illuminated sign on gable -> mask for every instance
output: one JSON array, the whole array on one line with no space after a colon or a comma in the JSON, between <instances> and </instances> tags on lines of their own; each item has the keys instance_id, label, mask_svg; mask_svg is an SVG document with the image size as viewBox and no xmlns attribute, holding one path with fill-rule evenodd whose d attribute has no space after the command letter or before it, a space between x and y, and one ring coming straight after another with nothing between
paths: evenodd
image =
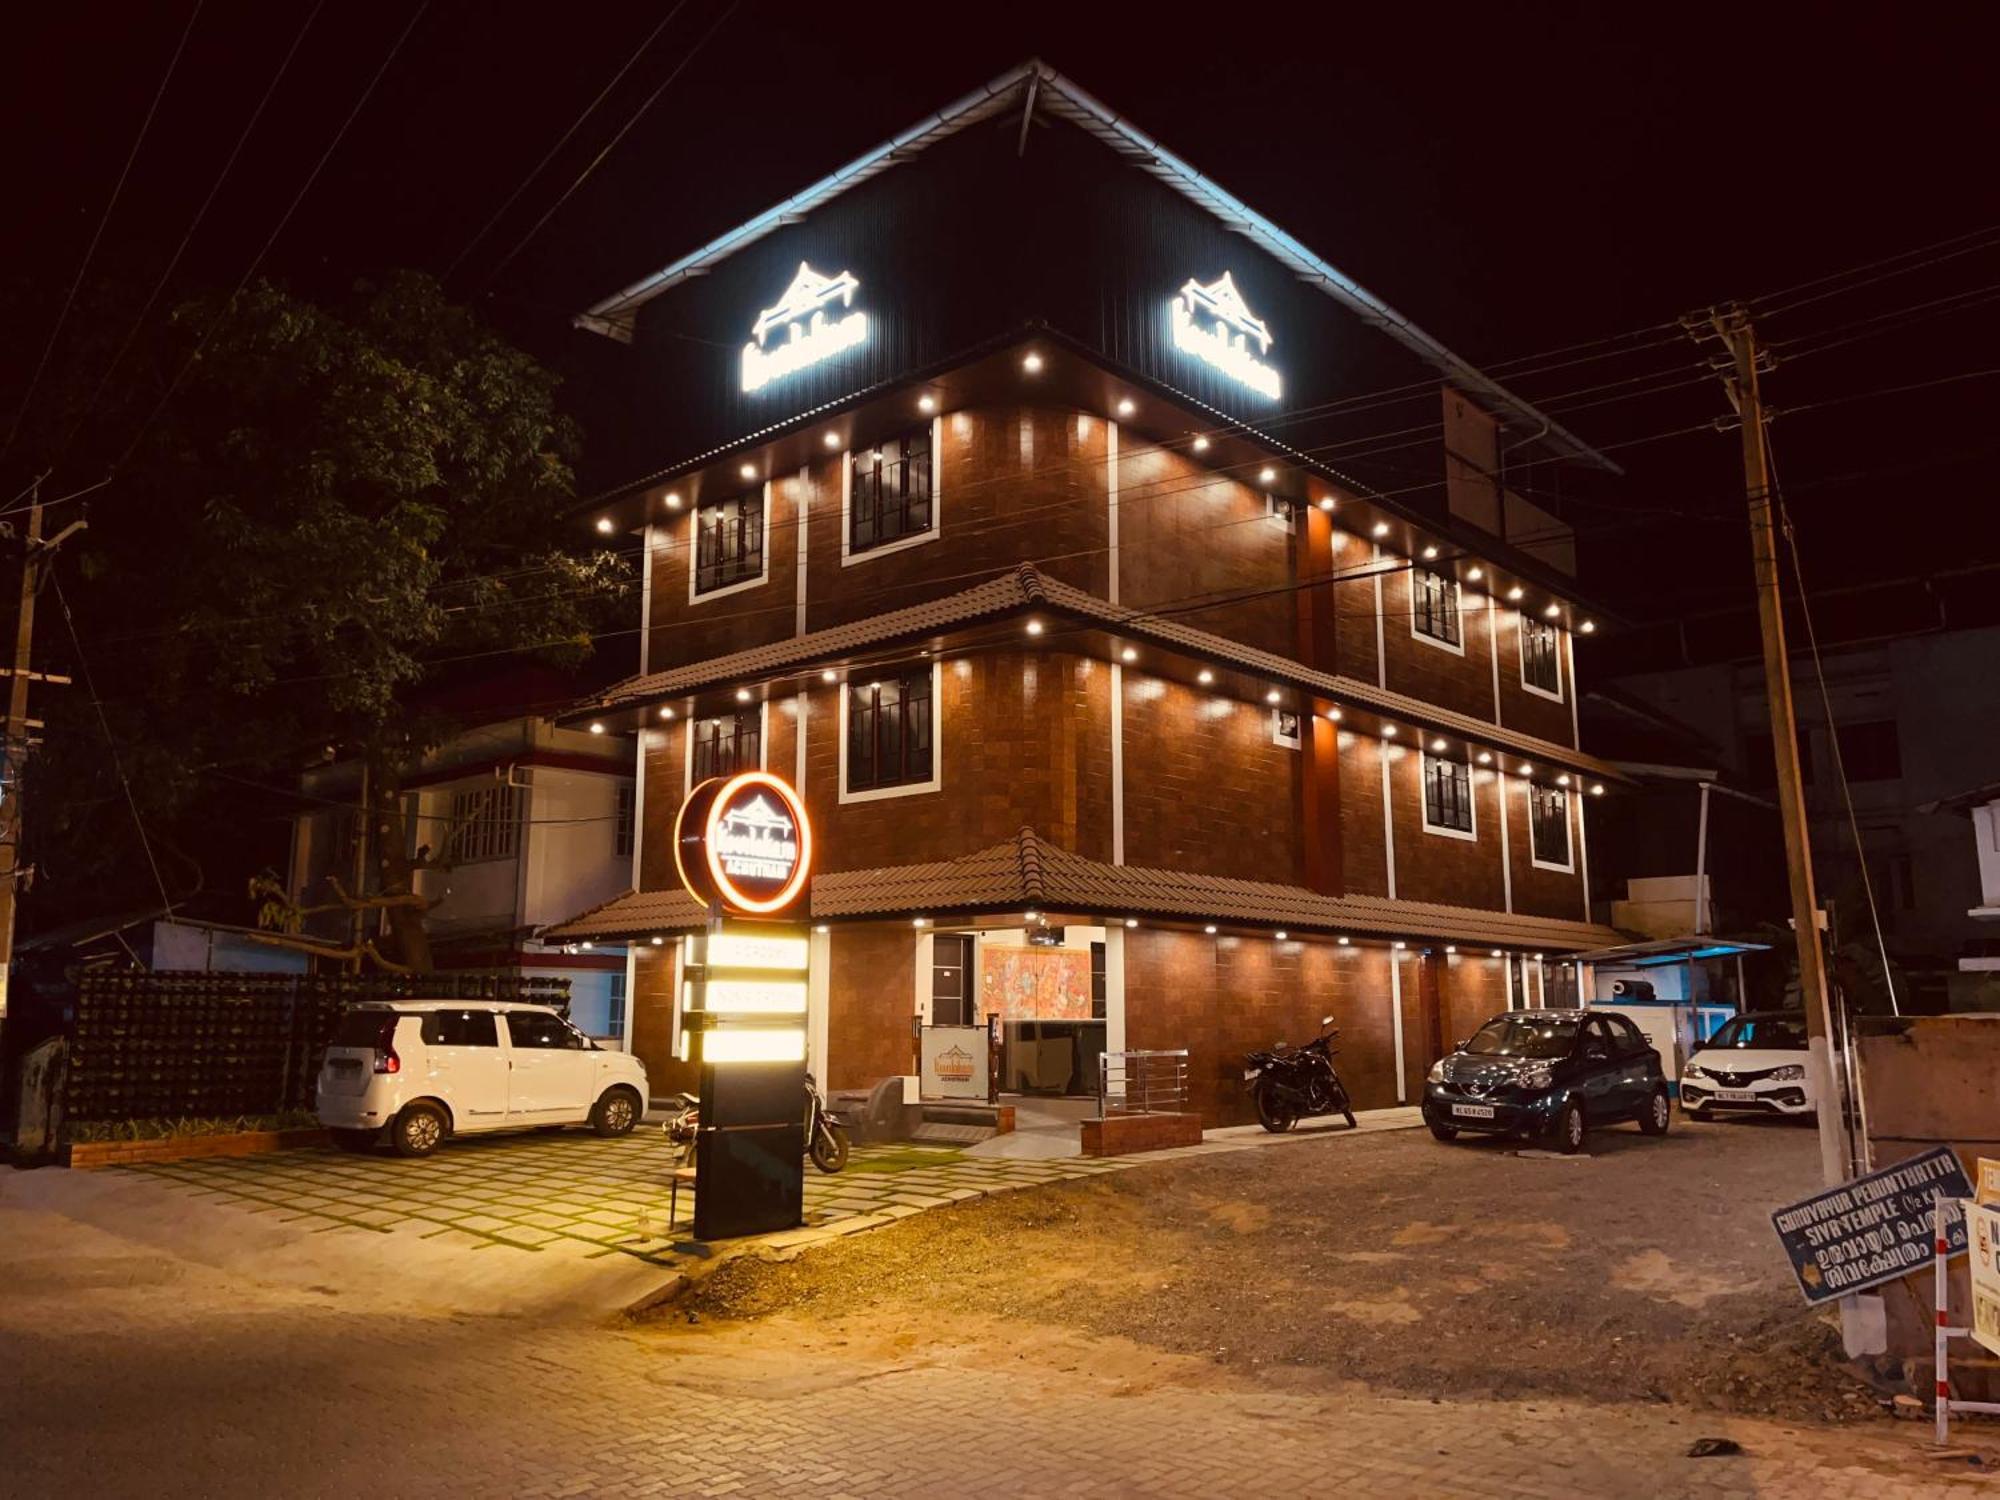
<instances>
[{"instance_id":1,"label":"illuminated sign on gable","mask_svg":"<svg viewBox=\"0 0 2000 1500\"><path fill-rule=\"evenodd\" d=\"M1268 326L1248 309L1227 271L1214 282L1204 285L1190 277L1169 309L1175 346L1269 399L1278 400L1283 390L1280 372L1265 360L1273 341Z\"/></svg>"},{"instance_id":2,"label":"illuminated sign on gable","mask_svg":"<svg viewBox=\"0 0 2000 1500\"><path fill-rule=\"evenodd\" d=\"M744 391L755 392L770 383L865 342L870 324L865 312L850 310L860 282L847 270L829 278L816 272L804 261L776 306L762 310L753 325L752 337L741 353L741 383Z\"/></svg>"}]
</instances>

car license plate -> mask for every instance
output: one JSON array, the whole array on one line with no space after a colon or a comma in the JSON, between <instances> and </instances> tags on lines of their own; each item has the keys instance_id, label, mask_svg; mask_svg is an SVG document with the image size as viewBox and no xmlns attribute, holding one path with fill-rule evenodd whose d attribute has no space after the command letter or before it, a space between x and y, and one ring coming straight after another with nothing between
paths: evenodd
<instances>
[{"instance_id":1,"label":"car license plate","mask_svg":"<svg viewBox=\"0 0 2000 1500\"><path fill-rule=\"evenodd\" d=\"M1713 1093L1716 1099L1729 1102L1754 1102L1758 1096L1754 1091L1741 1089L1718 1089Z\"/></svg>"},{"instance_id":2,"label":"car license plate","mask_svg":"<svg viewBox=\"0 0 2000 1500\"><path fill-rule=\"evenodd\" d=\"M359 1070L360 1064L358 1059L338 1058L332 1060L332 1067L335 1072L342 1073L354 1072Z\"/></svg>"},{"instance_id":3,"label":"car license plate","mask_svg":"<svg viewBox=\"0 0 2000 1500\"><path fill-rule=\"evenodd\" d=\"M1455 1103L1452 1107L1453 1114L1462 1117L1484 1119L1492 1119L1496 1116L1494 1107L1489 1105Z\"/></svg>"},{"instance_id":4,"label":"car license plate","mask_svg":"<svg viewBox=\"0 0 2000 1500\"><path fill-rule=\"evenodd\" d=\"M1248 1082L1256 1080L1260 1075L1259 1070L1253 1069L1243 1071L1243 1075L1244 1081Z\"/></svg>"}]
</instances>

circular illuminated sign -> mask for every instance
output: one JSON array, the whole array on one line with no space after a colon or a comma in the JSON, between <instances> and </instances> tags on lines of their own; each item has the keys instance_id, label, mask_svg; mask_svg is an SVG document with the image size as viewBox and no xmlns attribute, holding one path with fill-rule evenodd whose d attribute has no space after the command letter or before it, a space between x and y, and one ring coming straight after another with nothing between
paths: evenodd
<instances>
[{"instance_id":1,"label":"circular illuminated sign","mask_svg":"<svg viewBox=\"0 0 2000 1500\"><path fill-rule=\"evenodd\" d=\"M674 855L683 884L698 901L742 915L769 916L791 907L805 887L811 866L812 842L809 821L801 799L785 781L761 770L707 780L694 788L676 815Z\"/></svg>"}]
</instances>

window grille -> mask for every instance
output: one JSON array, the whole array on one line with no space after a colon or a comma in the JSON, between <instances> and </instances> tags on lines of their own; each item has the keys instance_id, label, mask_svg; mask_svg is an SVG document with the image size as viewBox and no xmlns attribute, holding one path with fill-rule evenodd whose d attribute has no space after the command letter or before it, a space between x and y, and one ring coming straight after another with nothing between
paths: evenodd
<instances>
[{"instance_id":1,"label":"window grille","mask_svg":"<svg viewBox=\"0 0 2000 1500\"><path fill-rule=\"evenodd\" d=\"M1561 693L1561 677L1557 627L1548 621L1523 619L1521 637L1523 679L1528 685L1552 694Z\"/></svg>"},{"instance_id":2,"label":"window grille","mask_svg":"<svg viewBox=\"0 0 2000 1500\"><path fill-rule=\"evenodd\" d=\"M932 429L928 423L852 456L849 498L849 552L857 554L885 544L929 533L935 524Z\"/></svg>"},{"instance_id":3,"label":"window grille","mask_svg":"<svg viewBox=\"0 0 2000 1500\"><path fill-rule=\"evenodd\" d=\"M1433 827L1469 833L1474 829L1470 767L1465 761L1426 755L1424 761L1425 819Z\"/></svg>"},{"instance_id":4,"label":"window grille","mask_svg":"<svg viewBox=\"0 0 2000 1500\"><path fill-rule=\"evenodd\" d=\"M1548 864L1567 866L1570 862L1570 834L1567 812L1568 794L1563 789L1532 784L1529 789L1532 852L1535 860Z\"/></svg>"},{"instance_id":5,"label":"window grille","mask_svg":"<svg viewBox=\"0 0 2000 1500\"><path fill-rule=\"evenodd\" d=\"M456 792L452 795L447 851L452 862L462 864L515 857L518 850L520 800L518 794L521 789L501 783Z\"/></svg>"},{"instance_id":6,"label":"window grille","mask_svg":"<svg viewBox=\"0 0 2000 1500\"><path fill-rule=\"evenodd\" d=\"M696 722L693 728L692 779L697 784L710 778L761 768L761 712L752 709Z\"/></svg>"},{"instance_id":7,"label":"window grille","mask_svg":"<svg viewBox=\"0 0 2000 1500\"><path fill-rule=\"evenodd\" d=\"M697 540L695 593L699 595L760 577L764 567L764 505L762 488L746 494L699 507L696 519Z\"/></svg>"},{"instance_id":8,"label":"window grille","mask_svg":"<svg viewBox=\"0 0 2000 1500\"><path fill-rule=\"evenodd\" d=\"M1455 578L1435 570L1419 568L1413 573L1414 627L1418 634L1454 646L1462 644L1457 582Z\"/></svg>"},{"instance_id":9,"label":"window grille","mask_svg":"<svg viewBox=\"0 0 2000 1500\"><path fill-rule=\"evenodd\" d=\"M923 783L932 779L933 702L931 669L925 664L904 674L848 688L847 790L851 792Z\"/></svg>"}]
</instances>

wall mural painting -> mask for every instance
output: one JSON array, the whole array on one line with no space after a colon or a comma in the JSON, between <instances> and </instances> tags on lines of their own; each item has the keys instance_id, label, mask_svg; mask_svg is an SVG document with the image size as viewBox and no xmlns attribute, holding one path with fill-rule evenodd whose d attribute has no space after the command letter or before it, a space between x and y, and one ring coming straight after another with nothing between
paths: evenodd
<instances>
[{"instance_id":1,"label":"wall mural painting","mask_svg":"<svg viewBox=\"0 0 2000 1500\"><path fill-rule=\"evenodd\" d=\"M981 955L985 994L984 1011L997 1011L1004 1021L1047 1020L1087 1020L1091 1018L1091 961L1089 949L1011 948L988 944Z\"/></svg>"}]
</instances>

